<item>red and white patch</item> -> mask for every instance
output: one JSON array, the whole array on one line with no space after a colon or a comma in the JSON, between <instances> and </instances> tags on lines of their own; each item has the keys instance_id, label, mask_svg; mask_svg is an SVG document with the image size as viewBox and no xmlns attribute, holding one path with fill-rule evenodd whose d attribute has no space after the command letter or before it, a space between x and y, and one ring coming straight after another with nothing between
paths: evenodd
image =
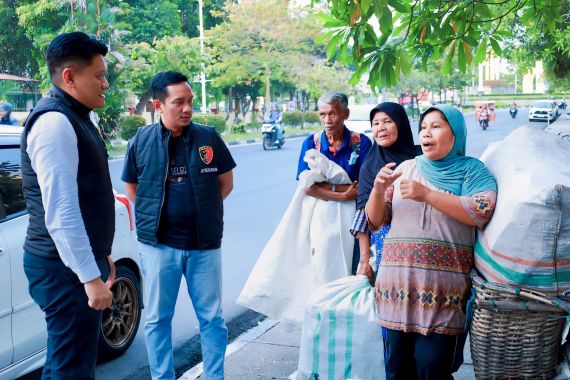
<instances>
[{"instance_id":1,"label":"red and white patch","mask_svg":"<svg viewBox=\"0 0 570 380\"><path fill-rule=\"evenodd\" d=\"M200 147L199 148L199 153L200 157L205 164L207 165L211 163L213 158L214 153L212 147L208 146L202 146Z\"/></svg>"}]
</instances>

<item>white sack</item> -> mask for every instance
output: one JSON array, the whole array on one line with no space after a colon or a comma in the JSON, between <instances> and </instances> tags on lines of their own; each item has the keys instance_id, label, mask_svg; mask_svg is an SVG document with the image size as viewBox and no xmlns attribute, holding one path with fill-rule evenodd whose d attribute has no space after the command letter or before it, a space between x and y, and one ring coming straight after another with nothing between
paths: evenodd
<instances>
[{"instance_id":1,"label":"white sack","mask_svg":"<svg viewBox=\"0 0 570 380\"><path fill-rule=\"evenodd\" d=\"M475 265L487 280L526 287L550 293L560 293L570 288L570 141L561 139L533 126L525 126L515 130L503 140L489 146L481 158L496 179L498 186L498 194L497 205L492 219L483 232L479 232L475 248Z\"/></svg>"},{"instance_id":2,"label":"white sack","mask_svg":"<svg viewBox=\"0 0 570 380\"><path fill-rule=\"evenodd\" d=\"M305 195L304 190L316 183L325 181L334 184L350 184L351 180L344 169L315 150L307 150L304 158L310 169L301 173L298 187L289 206L271 238L261 253L238 299L237 303L275 319L281 320L285 319L299 322L303 321L304 307L307 299L313 290L320 285L350 274L354 242L349 230L355 214L355 201L341 202L326 201Z\"/></svg>"}]
</instances>

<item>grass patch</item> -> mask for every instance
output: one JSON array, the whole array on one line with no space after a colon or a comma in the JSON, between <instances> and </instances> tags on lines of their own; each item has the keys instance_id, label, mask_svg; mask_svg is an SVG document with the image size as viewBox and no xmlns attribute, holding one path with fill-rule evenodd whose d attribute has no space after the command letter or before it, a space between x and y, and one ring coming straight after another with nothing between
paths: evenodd
<instances>
[{"instance_id":1,"label":"grass patch","mask_svg":"<svg viewBox=\"0 0 570 380\"><path fill-rule=\"evenodd\" d=\"M127 145L112 145L114 146L107 145L107 150L110 157L117 157L126 155Z\"/></svg>"}]
</instances>

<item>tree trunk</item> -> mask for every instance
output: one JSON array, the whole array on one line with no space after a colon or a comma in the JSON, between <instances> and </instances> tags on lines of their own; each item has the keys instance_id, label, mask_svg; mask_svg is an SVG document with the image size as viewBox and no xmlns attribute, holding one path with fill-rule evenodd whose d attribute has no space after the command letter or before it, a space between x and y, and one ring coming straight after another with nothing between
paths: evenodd
<instances>
[{"instance_id":1,"label":"tree trunk","mask_svg":"<svg viewBox=\"0 0 570 380\"><path fill-rule=\"evenodd\" d=\"M268 117L269 115L271 104L271 89L270 78L268 75L266 78L266 83L265 102L265 113L264 117Z\"/></svg>"},{"instance_id":2,"label":"tree trunk","mask_svg":"<svg viewBox=\"0 0 570 380\"><path fill-rule=\"evenodd\" d=\"M97 13L98 23L97 38L100 38L101 30L101 13L100 0L97 0Z\"/></svg>"},{"instance_id":3,"label":"tree trunk","mask_svg":"<svg viewBox=\"0 0 570 380\"><path fill-rule=\"evenodd\" d=\"M146 109L146 105L151 98L152 94L150 90L146 92L140 97L139 102L136 107L136 114L138 115L142 115L142 114Z\"/></svg>"},{"instance_id":4,"label":"tree trunk","mask_svg":"<svg viewBox=\"0 0 570 380\"><path fill-rule=\"evenodd\" d=\"M229 116L233 110L233 87L229 87L229 89L228 94L226 100L227 106L227 112Z\"/></svg>"},{"instance_id":5,"label":"tree trunk","mask_svg":"<svg viewBox=\"0 0 570 380\"><path fill-rule=\"evenodd\" d=\"M256 130L259 130L256 116L256 112L257 98L256 98L249 96L251 97L252 109L252 118L251 122L254 126L255 125Z\"/></svg>"}]
</instances>

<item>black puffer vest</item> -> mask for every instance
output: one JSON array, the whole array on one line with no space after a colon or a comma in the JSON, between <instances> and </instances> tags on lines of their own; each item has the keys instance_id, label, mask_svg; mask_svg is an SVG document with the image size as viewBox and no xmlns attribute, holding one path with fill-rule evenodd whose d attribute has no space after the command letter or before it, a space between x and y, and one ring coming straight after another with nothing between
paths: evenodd
<instances>
[{"instance_id":1,"label":"black puffer vest","mask_svg":"<svg viewBox=\"0 0 570 380\"><path fill-rule=\"evenodd\" d=\"M54 86L47 97L41 99L26 120L21 139L21 162L23 190L29 216L29 224L24 246L24 250L32 254L47 257L59 258L56 247L46 228L45 221L45 211L42 203L41 190L38 183L37 176L32 167L29 155L27 153L27 137L38 117L47 112L60 112L67 117L74 129L77 139L77 146L79 158L77 179L78 189L79 205L86 231L95 257L104 257L110 254L114 235L115 225L114 200L108 165L108 156L104 142L99 132L89 118L89 109L59 88Z\"/></svg>"},{"instance_id":2,"label":"black puffer vest","mask_svg":"<svg viewBox=\"0 0 570 380\"><path fill-rule=\"evenodd\" d=\"M143 243L157 246L157 233L165 195L165 183L167 178L168 162L168 144L170 137L170 132L162 127L161 123L155 123L139 129L130 144L134 150L138 175L136 205L135 209L138 240ZM203 250L220 248L223 231L223 203L220 193L220 188L217 170L216 154L208 165L200 157L200 149L206 147L217 147L217 137L214 128L192 123L183 137L185 144L189 178L193 190L196 214L198 249ZM182 202L189 200L176 200Z\"/></svg>"}]
</instances>

